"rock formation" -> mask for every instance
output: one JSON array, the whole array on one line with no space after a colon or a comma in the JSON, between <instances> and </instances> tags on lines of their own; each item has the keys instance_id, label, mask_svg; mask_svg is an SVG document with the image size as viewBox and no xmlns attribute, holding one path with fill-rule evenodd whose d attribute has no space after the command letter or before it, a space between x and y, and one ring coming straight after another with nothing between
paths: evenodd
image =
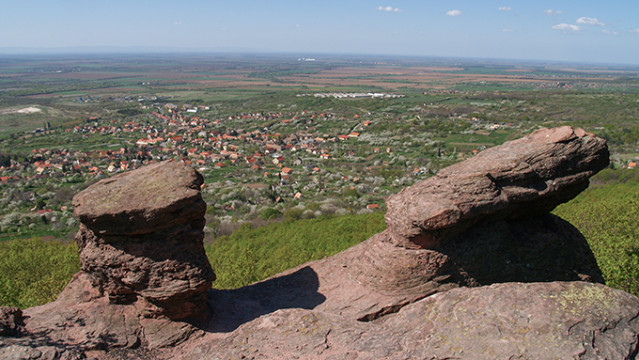
<instances>
[{"instance_id":1,"label":"rock formation","mask_svg":"<svg viewBox=\"0 0 639 360\"><path fill-rule=\"evenodd\" d=\"M29 309L25 314L26 322L24 329L32 338L14 340L14 349L33 347L44 354L54 350L59 356L75 356L85 350L100 348L152 346L169 346L183 341L198 330L191 325L178 320L206 318L208 313L207 295L215 276L204 251L203 244L206 204L201 198L200 187L203 183L203 177L190 167L178 162L163 162L150 165L141 169L117 175L93 184L73 198L74 212L82 223L76 238L80 254L81 268L55 302Z\"/></svg>"},{"instance_id":2,"label":"rock formation","mask_svg":"<svg viewBox=\"0 0 639 360\"><path fill-rule=\"evenodd\" d=\"M386 230L335 256L308 263L260 282L235 290L207 290L214 278L201 246L204 206L198 191L202 181L198 173L178 163L162 163L111 178L89 188L74 198L75 213L83 223L76 239L81 249L82 269L55 302L24 311L24 327L19 316L0 323L19 330L8 338L0 338L0 349L10 349L13 356L36 358L80 358L88 353L101 359L234 359L396 359L419 358L499 359L596 358L632 359L639 353L639 299L627 293L605 287L599 269L584 237L571 225L548 212L561 202L566 202L588 186L588 178L608 164L608 151L604 141L579 129L563 128L537 130L528 136L485 151L471 159L444 169L436 176L407 188L387 200ZM192 325L178 319L199 319Z\"/></svg>"},{"instance_id":3,"label":"rock formation","mask_svg":"<svg viewBox=\"0 0 639 360\"><path fill-rule=\"evenodd\" d=\"M201 198L200 187L203 183L203 177L191 168L177 162L166 162L150 165L137 171L120 174L92 185L73 198L74 213L82 223L76 239L80 252L82 271L88 274L92 285L104 291L112 303L130 303L142 298L156 307L150 311L177 319L181 319L207 312L206 295L215 277L203 248L203 233L206 204Z\"/></svg>"},{"instance_id":4,"label":"rock formation","mask_svg":"<svg viewBox=\"0 0 639 360\"><path fill-rule=\"evenodd\" d=\"M244 324L222 340L198 339L198 345L182 355L185 360L243 359L352 359L363 360L394 359L470 359L474 360L517 359L634 359L639 345L639 299L624 292L596 284L581 282L552 282L548 283L508 283L476 288L460 288L436 294L404 307L396 314L372 322L358 322L337 313L296 308L276 311Z\"/></svg>"},{"instance_id":5,"label":"rock formation","mask_svg":"<svg viewBox=\"0 0 639 360\"><path fill-rule=\"evenodd\" d=\"M547 213L559 204L571 199L587 187L591 176L609 164L609 154L605 141L581 130L565 126L554 129L540 129L525 137L484 151L470 159L445 168L435 176L403 190L399 193L388 198L386 220L393 243L409 248L435 248L449 238L461 233L475 224L509 218L528 217Z\"/></svg>"}]
</instances>

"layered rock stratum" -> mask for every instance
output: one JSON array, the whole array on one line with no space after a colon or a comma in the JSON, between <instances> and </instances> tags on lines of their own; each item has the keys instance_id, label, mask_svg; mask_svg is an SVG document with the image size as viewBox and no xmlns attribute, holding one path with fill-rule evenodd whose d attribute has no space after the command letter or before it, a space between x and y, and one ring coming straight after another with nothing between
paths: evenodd
<instances>
[{"instance_id":1,"label":"layered rock stratum","mask_svg":"<svg viewBox=\"0 0 639 360\"><path fill-rule=\"evenodd\" d=\"M75 196L73 200L74 212L82 224L76 238L79 249L83 272L87 274L93 286L102 290L108 297L110 302L123 304L135 302L140 298L153 305L148 310L177 320L206 313L206 295L215 277L203 248L206 203L202 199L200 190L203 180L202 175L182 163L166 162L149 165L137 171L120 174L94 184Z\"/></svg>"},{"instance_id":2,"label":"layered rock stratum","mask_svg":"<svg viewBox=\"0 0 639 360\"><path fill-rule=\"evenodd\" d=\"M76 214L83 224L76 238L80 248L82 268L55 302L21 312L3 309L0 324L5 331L0 339L0 358L69 359L92 357L100 359L446 359L633 359L639 351L639 298L606 286L585 238L572 225L549 213L557 205L571 199L588 186L588 178L609 164L606 142L577 128L563 127L536 131L526 137L489 149L387 199L386 230L335 256L308 263L249 286L233 290L208 290L214 277L201 246L204 206L199 193L201 176L181 163L164 162L106 180L78 194L74 200Z\"/></svg>"},{"instance_id":3,"label":"layered rock stratum","mask_svg":"<svg viewBox=\"0 0 639 360\"><path fill-rule=\"evenodd\" d=\"M386 219L391 238L399 245L411 248L433 248L478 223L510 218L529 217L547 213L559 204L571 199L587 187L591 176L609 164L609 154L604 140L587 134L584 130L567 127L552 129L541 129L523 138L486 150L469 160L458 163L441 170L436 176L404 189L398 194L388 197Z\"/></svg>"}]
</instances>

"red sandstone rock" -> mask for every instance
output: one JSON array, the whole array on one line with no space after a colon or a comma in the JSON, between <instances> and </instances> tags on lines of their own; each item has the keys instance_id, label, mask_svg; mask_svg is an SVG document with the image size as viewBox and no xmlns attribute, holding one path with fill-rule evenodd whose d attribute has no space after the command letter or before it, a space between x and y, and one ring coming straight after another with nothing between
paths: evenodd
<instances>
[{"instance_id":1,"label":"red sandstone rock","mask_svg":"<svg viewBox=\"0 0 639 360\"><path fill-rule=\"evenodd\" d=\"M25 310L25 336L11 340L12 356L49 359L81 359L84 351L119 348L125 349L172 346L200 333L193 325L178 320L197 319L204 322L208 317L207 294L215 277L202 246L205 206L199 192L202 176L183 163L163 162L99 182L89 187L74 198L75 212L83 222L76 236L82 267L55 302ZM0 348L7 344L0 339Z\"/></svg>"},{"instance_id":2,"label":"red sandstone rock","mask_svg":"<svg viewBox=\"0 0 639 360\"><path fill-rule=\"evenodd\" d=\"M361 321L374 321L396 312L409 304L434 294L462 286L479 286L502 282L590 281L603 283L603 278L586 240L572 225L551 214L539 218L504 220L473 228L454 238L439 249L408 249L395 245L386 231L331 257L307 263L261 282L236 290L210 290L209 299L212 315L207 329L212 332L231 331L241 324L278 309L291 308L311 309Z\"/></svg>"},{"instance_id":3,"label":"red sandstone rock","mask_svg":"<svg viewBox=\"0 0 639 360\"><path fill-rule=\"evenodd\" d=\"M458 288L426 298L407 306L397 313L373 322L360 322L333 312L299 309L281 309L241 325L237 330L221 338L203 337L187 352L174 351L175 355L187 360L240 359L397 359L470 359L474 360L515 359L633 359L639 350L639 299L624 292L600 285L581 282L554 282L550 283L509 283L477 288Z\"/></svg>"},{"instance_id":4,"label":"red sandstone rock","mask_svg":"<svg viewBox=\"0 0 639 360\"><path fill-rule=\"evenodd\" d=\"M74 197L74 210L82 223L76 239L79 248L83 271L88 274L92 284L105 292L113 303L132 303L140 297L156 306L155 312L178 320L207 313L206 294L215 278L203 248L203 231L206 206L199 191L203 181L201 175L183 163L171 162L162 162L103 180L89 187Z\"/></svg>"},{"instance_id":5,"label":"red sandstone rock","mask_svg":"<svg viewBox=\"0 0 639 360\"><path fill-rule=\"evenodd\" d=\"M203 176L193 169L180 162L160 162L132 171L116 175L92 185L75 196L73 200L74 213L85 226L99 235L136 235L152 233L178 225L196 222L196 227L204 226L204 216L206 206L201 197L200 188L203 183Z\"/></svg>"},{"instance_id":6,"label":"red sandstone rock","mask_svg":"<svg viewBox=\"0 0 639 360\"><path fill-rule=\"evenodd\" d=\"M453 236L459 234L477 223L524 216L532 216L547 213L559 204L571 199L588 186L588 178L607 166L609 154L605 141L581 130L565 126L553 129L540 129L527 136L484 151L472 158L441 170L437 175L407 188L387 199L386 224L395 244L409 248L436 248Z\"/></svg>"}]
</instances>

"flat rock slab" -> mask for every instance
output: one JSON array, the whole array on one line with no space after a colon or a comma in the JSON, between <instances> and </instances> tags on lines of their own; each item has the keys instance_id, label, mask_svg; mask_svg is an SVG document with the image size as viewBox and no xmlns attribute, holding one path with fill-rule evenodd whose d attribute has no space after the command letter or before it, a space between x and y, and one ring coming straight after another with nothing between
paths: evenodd
<instances>
[{"instance_id":1,"label":"flat rock slab","mask_svg":"<svg viewBox=\"0 0 639 360\"><path fill-rule=\"evenodd\" d=\"M409 248L436 248L452 237L461 233L477 223L495 221L501 219L545 214L558 205L571 199L587 187L591 176L609 164L609 153L604 140L582 130L565 127L538 130L527 136L484 151L472 158L443 169L435 176L404 189L399 193L391 196L385 201L388 209L385 218L392 238L396 244Z\"/></svg>"},{"instance_id":2,"label":"flat rock slab","mask_svg":"<svg viewBox=\"0 0 639 360\"><path fill-rule=\"evenodd\" d=\"M283 309L260 317L239 327L236 331L223 338L201 337L195 347L174 351L174 357L185 359L350 359L597 359L631 359L639 349L639 299L627 293L597 284L578 282L554 282L550 283L509 283L477 288L458 288L423 299L404 308L398 313L373 322L361 322L335 314L303 309Z\"/></svg>"},{"instance_id":3,"label":"flat rock slab","mask_svg":"<svg viewBox=\"0 0 639 360\"><path fill-rule=\"evenodd\" d=\"M97 182L75 196L73 200L74 213L83 224L96 233L107 235L135 235L149 233L204 217L206 206L201 197L200 188L203 183L203 176L184 163L167 161L146 166L137 170L120 174Z\"/></svg>"}]
</instances>

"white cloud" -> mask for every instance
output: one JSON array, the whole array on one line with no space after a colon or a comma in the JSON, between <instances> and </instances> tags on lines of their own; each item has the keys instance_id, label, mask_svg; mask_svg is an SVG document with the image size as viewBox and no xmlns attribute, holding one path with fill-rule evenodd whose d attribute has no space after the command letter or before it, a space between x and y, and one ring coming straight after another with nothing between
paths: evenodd
<instances>
[{"instance_id":1,"label":"white cloud","mask_svg":"<svg viewBox=\"0 0 639 360\"><path fill-rule=\"evenodd\" d=\"M577 21L578 24L593 25L604 26L605 24L601 22L596 18L582 17L580 17Z\"/></svg>"},{"instance_id":2,"label":"white cloud","mask_svg":"<svg viewBox=\"0 0 639 360\"><path fill-rule=\"evenodd\" d=\"M500 31L508 33L510 32L513 32L513 30L509 28L504 28Z\"/></svg>"},{"instance_id":3,"label":"white cloud","mask_svg":"<svg viewBox=\"0 0 639 360\"><path fill-rule=\"evenodd\" d=\"M173 25L180 25L183 23L180 21L175 21L174 20Z\"/></svg>"},{"instance_id":4,"label":"white cloud","mask_svg":"<svg viewBox=\"0 0 639 360\"><path fill-rule=\"evenodd\" d=\"M511 7L507 6L501 6L497 9L500 11L511 11L512 9Z\"/></svg>"},{"instance_id":5,"label":"white cloud","mask_svg":"<svg viewBox=\"0 0 639 360\"><path fill-rule=\"evenodd\" d=\"M562 13L562 12L563 11L559 10L548 9L544 11L546 15L551 16L558 15Z\"/></svg>"},{"instance_id":6,"label":"white cloud","mask_svg":"<svg viewBox=\"0 0 639 360\"><path fill-rule=\"evenodd\" d=\"M639 28L637 28L629 30L632 34L633 33L639 34Z\"/></svg>"},{"instance_id":7,"label":"white cloud","mask_svg":"<svg viewBox=\"0 0 639 360\"><path fill-rule=\"evenodd\" d=\"M620 34L616 31L612 31L605 29L601 31L603 32L602 33L606 34L607 35L618 35Z\"/></svg>"},{"instance_id":8,"label":"white cloud","mask_svg":"<svg viewBox=\"0 0 639 360\"><path fill-rule=\"evenodd\" d=\"M446 15L456 17L454 16L458 16L462 15L462 12L460 10L451 10L446 12Z\"/></svg>"},{"instance_id":9,"label":"white cloud","mask_svg":"<svg viewBox=\"0 0 639 360\"><path fill-rule=\"evenodd\" d=\"M552 26L552 29L566 31L578 31L582 29L579 26L570 24L562 23L560 24L559 24Z\"/></svg>"},{"instance_id":10,"label":"white cloud","mask_svg":"<svg viewBox=\"0 0 639 360\"><path fill-rule=\"evenodd\" d=\"M384 7L383 6L379 6L377 9L380 11L393 12L398 12L402 11L398 8L393 8L392 6L388 6Z\"/></svg>"}]
</instances>

